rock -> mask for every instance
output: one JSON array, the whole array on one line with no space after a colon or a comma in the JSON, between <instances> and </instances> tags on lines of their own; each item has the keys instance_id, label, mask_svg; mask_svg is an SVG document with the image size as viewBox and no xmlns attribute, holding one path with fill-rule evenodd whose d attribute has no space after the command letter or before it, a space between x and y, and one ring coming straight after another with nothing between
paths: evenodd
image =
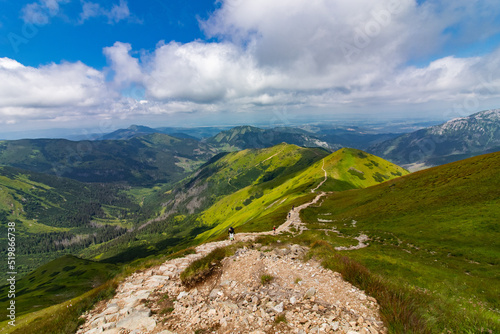
<instances>
[{"instance_id":1,"label":"rock","mask_svg":"<svg viewBox=\"0 0 500 334\"><path fill-rule=\"evenodd\" d=\"M119 304L113 303L111 304L109 304L106 309L102 312L103 315L107 315L117 313L120 309L118 305Z\"/></svg>"},{"instance_id":2,"label":"rock","mask_svg":"<svg viewBox=\"0 0 500 334\"><path fill-rule=\"evenodd\" d=\"M184 291L182 291L182 293L181 291L177 297L177 300L179 300L189 295L189 293Z\"/></svg>"},{"instance_id":3,"label":"rock","mask_svg":"<svg viewBox=\"0 0 500 334\"><path fill-rule=\"evenodd\" d=\"M106 323L106 324L102 326L102 328L105 332L107 330L116 328L116 323L114 322L110 322L112 323Z\"/></svg>"},{"instance_id":4,"label":"rock","mask_svg":"<svg viewBox=\"0 0 500 334\"><path fill-rule=\"evenodd\" d=\"M106 322L104 317L100 317L96 318L93 322L92 320L91 326L92 328L96 328L101 326L105 324Z\"/></svg>"},{"instance_id":5,"label":"rock","mask_svg":"<svg viewBox=\"0 0 500 334\"><path fill-rule=\"evenodd\" d=\"M211 299L215 299L219 296L220 290L216 289L214 289L210 292L209 297Z\"/></svg>"},{"instance_id":6,"label":"rock","mask_svg":"<svg viewBox=\"0 0 500 334\"><path fill-rule=\"evenodd\" d=\"M116 324L117 328L124 328L132 331L137 330L145 330L149 332L153 331L156 326L156 321L150 317L152 311L137 311L132 313L128 316L121 320Z\"/></svg>"},{"instance_id":7,"label":"rock","mask_svg":"<svg viewBox=\"0 0 500 334\"><path fill-rule=\"evenodd\" d=\"M362 301L364 292L343 281L340 275L323 268L315 261L304 262L292 260L303 256L307 249L298 245L288 246L282 243L280 249L271 247L272 253L263 254L255 247L237 252L238 256L229 257L222 262L222 272L218 279L200 283L197 289L186 291L180 281L179 275L191 262L204 256L217 246L229 245L227 241L206 244L196 248L197 254L171 260L162 265L134 274L117 288L117 293L104 308L89 311L85 316L86 322L76 334L94 334L99 333L118 334L122 333L137 334L149 333L170 334L192 333L195 329L218 328L220 333L248 333L253 334L276 333L331 333L335 332L365 334L384 333L386 329L378 315L378 304ZM268 285L260 284L259 276L263 272L280 278ZM287 323L276 326L275 322L277 315L284 315ZM323 286L331 287L331 292L327 290L318 293ZM303 278L299 285L293 283L297 277ZM149 306L157 313L152 318ZM167 273L173 277L169 280L165 277Z\"/></svg>"},{"instance_id":8,"label":"rock","mask_svg":"<svg viewBox=\"0 0 500 334\"><path fill-rule=\"evenodd\" d=\"M96 328L94 328L89 330L84 333L86 334L92 334L103 333L102 328L100 327Z\"/></svg>"},{"instance_id":9,"label":"rock","mask_svg":"<svg viewBox=\"0 0 500 334\"><path fill-rule=\"evenodd\" d=\"M283 311L284 307L283 306L283 302L281 302L281 303L273 307L273 310L278 313L284 312Z\"/></svg>"},{"instance_id":10,"label":"rock","mask_svg":"<svg viewBox=\"0 0 500 334\"><path fill-rule=\"evenodd\" d=\"M304 295L304 298L312 298L316 293L316 289L314 287L310 287L312 288L308 289Z\"/></svg>"},{"instance_id":11,"label":"rock","mask_svg":"<svg viewBox=\"0 0 500 334\"><path fill-rule=\"evenodd\" d=\"M329 325L331 326L333 331L337 331L339 329L340 323L337 321L333 322Z\"/></svg>"},{"instance_id":12,"label":"rock","mask_svg":"<svg viewBox=\"0 0 500 334\"><path fill-rule=\"evenodd\" d=\"M142 302L140 301L146 299L149 297L150 293L149 291L137 291L134 295L129 297L124 300L125 307L129 307L133 308L137 306Z\"/></svg>"},{"instance_id":13,"label":"rock","mask_svg":"<svg viewBox=\"0 0 500 334\"><path fill-rule=\"evenodd\" d=\"M110 328L112 329L105 330L101 333L104 334L119 334L120 332L120 330L116 328Z\"/></svg>"}]
</instances>

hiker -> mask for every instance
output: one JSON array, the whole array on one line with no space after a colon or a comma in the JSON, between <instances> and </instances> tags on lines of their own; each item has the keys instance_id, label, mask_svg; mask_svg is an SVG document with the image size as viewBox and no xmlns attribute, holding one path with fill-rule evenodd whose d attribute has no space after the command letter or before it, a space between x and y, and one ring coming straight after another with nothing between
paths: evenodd
<instances>
[{"instance_id":1,"label":"hiker","mask_svg":"<svg viewBox=\"0 0 500 334\"><path fill-rule=\"evenodd\" d=\"M294 211L294 205L292 205L292 211Z\"/></svg>"},{"instance_id":2,"label":"hiker","mask_svg":"<svg viewBox=\"0 0 500 334\"><path fill-rule=\"evenodd\" d=\"M288 218L292 217L291 216L291 212L288 213Z\"/></svg>"},{"instance_id":3,"label":"hiker","mask_svg":"<svg viewBox=\"0 0 500 334\"><path fill-rule=\"evenodd\" d=\"M231 226L228 231L229 235L230 241L233 241L234 239L234 228Z\"/></svg>"},{"instance_id":4,"label":"hiker","mask_svg":"<svg viewBox=\"0 0 500 334\"><path fill-rule=\"evenodd\" d=\"M276 226L273 226L273 234L277 233L276 232Z\"/></svg>"}]
</instances>

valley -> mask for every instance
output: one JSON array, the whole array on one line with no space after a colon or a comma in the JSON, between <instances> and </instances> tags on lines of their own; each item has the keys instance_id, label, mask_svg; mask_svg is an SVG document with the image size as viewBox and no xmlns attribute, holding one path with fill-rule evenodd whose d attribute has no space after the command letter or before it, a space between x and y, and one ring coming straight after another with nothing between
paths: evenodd
<instances>
[{"instance_id":1,"label":"valley","mask_svg":"<svg viewBox=\"0 0 500 334\"><path fill-rule=\"evenodd\" d=\"M312 258L324 268L339 272L343 278L378 301L383 321L389 332L475 331L479 323L487 330L498 328L498 251L498 173L499 153L487 154L413 173L389 161L361 150L326 144L323 137L300 130L284 129L269 131L251 127L237 127L203 140L181 135L176 137L136 127L137 134L123 132L112 134L118 138L91 142L75 142L60 140L24 140L0 142L0 215L3 237L8 221L15 221L18 228L18 315L29 324L34 318L48 328L54 324L46 315L69 302L82 306L59 319L74 331L79 314L93 305L100 296L111 296L116 286L134 272L195 251L194 247L224 240L229 226L235 227L238 235L259 237L241 247L251 247L253 242L279 248L278 241L307 248L304 260ZM268 233L274 226L278 226L278 236ZM63 155L64 148L69 152L78 151L77 155ZM396 313L397 304L409 302ZM3 310L7 299L3 298L0 302ZM6 295L6 285L0 291Z\"/></svg>"}]
</instances>

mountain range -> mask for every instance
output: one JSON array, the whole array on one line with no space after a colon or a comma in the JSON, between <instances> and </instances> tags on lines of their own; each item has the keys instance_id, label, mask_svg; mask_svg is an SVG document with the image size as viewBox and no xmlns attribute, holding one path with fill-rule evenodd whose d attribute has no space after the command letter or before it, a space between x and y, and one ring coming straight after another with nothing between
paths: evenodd
<instances>
[{"instance_id":1,"label":"mountain range","mask_svg":"<svg viewBox=\"0 0 500 334\"><path fill-rule=\"evenodd\" d=\"M72 141L61 139L29 139L9 141L0 141L0 164L53 175L71 178L83 182L124 182L130 184L143 186L158 183L167 183L177 181L213 156L217 151L206 144L194 139L186 138L181 139L162 134L152 133L126 140Z\"/></svg>"},{"instance_id":2,"label":"mountain range","mask_svg":"<svg viewBox=\"0 0 500 334\"><path fill-rule=\"evenodd\" d=\"M498 169L499 153L481 154L499 149L499 110L490 110L403 135L364 133L360 130L322 127L304 129L290 128L263 129L247 126L225 129L202 139L183 132L161 133L157 130L136 125L95 141L72 141L60 139L29 139L0 142L0 225L2 252L6 252L5 234L8 222L16 222L17 241L19 245L18 268L21 278L18 294L20 316L35 317L50 322L49 309L41 309L77 297L92 305L96 285L109 287L149 261L191 252L194 245L224 239L229 226L236 228L237 233L268 231L284 222L291 208L309 202L321 192L326 197L300 214L307 229L262 240L272 245L295 241L311 248L311 255L322 257L326 266L347 270L336 256L336 250L350 249L362 235L371 240L368 247L344 254L367 268L404 296L409 286L413 300L419 291L430 292L424 299L431 301L420 308L442 313L445 320L436 320L431 313L422 313L422 318L441 333L455 317L472 333L476 322L495 329L493 317L499 306L494 296L498 285L494 278L498 263ZM481 303L476 309L464 311L454 305L473 297ZM440 281L461 276L467 287L443 287ZM474 155L479 156L412 173L405 168L426 167ZM370 148L365 151L339 144L342 140ZM451 299L454 304L447 306L451 316L440 310ZM1 309L5 310L7 298L0 298ZM29 302L36 299L45 301L34 305Z\"/></svg>"},{"instance_id":3,"label":"mountain range","mask_svg":"<svg viewBox=\"0 0 500 334\"><path fill-rule=\"evenodd\" d=\"M303 148L287 144L280 144L270 148L246 150L218 155L193 174L173 187L160 189L149 195L164 209L161 218L140 229L131 230L115 239L79 252L79 256L94 260L90 261L68 256L59 258L25 276L19 283L20 319L39 318L37 324L52 323L49 308L39 311L30 301L37 299L47 301L42 307L72 298L73 303L89 303L98 290L77 296L91 287L84 283L114 281L138 265L147 265L153 258L163 259L168 253L189 254L189 247L203 242L225 238L228 225L235 226L238 233L269 230L285 221L290 208L311 200L316 195L313 191L327 191L326 199L300 213L308 228L299 234L271 236L261 242L279 245L284 242L303 243L311 248L311 255L323 259L325 268L339 270L346 279L351 279L345 260L339 261L335 247L349 247L361 233L369 236L368 248L342 253L370 269L362 269L351 281L383 303L387 285L400 298L409 298L407 303L413 303L412 320L417 316L426 323L425 332L441 331L445 328L475 330L480 323L488 330L495 330L495 310L499 306L494 294L499 283L494 279L498 264L498 236L497 221L499 196L497 186L499 153L493 153L410 174L402 168L368 153L353 149L341 149L331 154L321 148ZM465 310L460 306L471 298L478 304ZM22 178L19 174L11 173L10 180ZM453 284L443 284L443 279Z\"/></svg>"},{"instance_id":4,"label":"mountain range","mask_svg":"<svg viewBox=\"0 0 500 334\"><path fill-rule=\"evenodd\" d=\"M500 108L476 113L467 117L457 118L442 124L419 130L369 147L368 151L398 164L414 169L420 169L443 164L482 154L500 150Z\"/></svg>"}]
</instances>

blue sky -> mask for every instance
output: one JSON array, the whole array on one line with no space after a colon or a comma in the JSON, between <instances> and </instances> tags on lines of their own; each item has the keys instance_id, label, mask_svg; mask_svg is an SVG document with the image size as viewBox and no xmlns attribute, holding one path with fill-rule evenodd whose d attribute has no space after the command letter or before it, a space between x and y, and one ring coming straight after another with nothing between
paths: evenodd
<instances>
[{"instance_id":1,"label":"blue sky","mask_svg":"<svg viewBox=\"0 0 500 334\"><path fill-rule=\"evenodd\" d=\"M500 106L500 3L496 0L471 1L361 0L231 0L213 1L109 0L105 1L69 0L0 1L0 131L4 133L36 129L81 127L94 128L116 128L133 124L156 126L185 126L250 123L291 124L306 119L316 120L352 117L371 119L449 119Z\"/></svg>"},{"instance_id":2,"label":"blue sky","mask_svg":"<svg viewBox=\"0 0 500 334\"><path fill-rule=\"evenodd\" d=\"M137 50L153 50L160 40L174 41L185 43L204 38L204 34L199 28L198 19L206 18L218 7L211 1L172 1L150 0L127 2L122 1L121 6L128 8L129 14L122 18L117 14L110 18L113 7L120 8L120 1L101 1L97 2L102 12L98 15L82 20L85 2L73 1L59 2L59 9L52 15L49 9L38 9L47 20L47 23L28 21L28 25L32 22L37 32L31 36L31 31L26 26L26 6L38 2L14 1L0 1L1 11L0 22L2 23L1 46L2 57L9 57L29 66L36 66L53 62L70 61L70 62L81 61L88 65L101 70L106 64L106 59L102 52L103 47L113 45L117 40L132 43ZM9 39L9 33L13 33L23 38L27 37L28 42L22 41L13 45ZM23 34L23 28L30 32Z\"/></svg>"}]
</instances>

